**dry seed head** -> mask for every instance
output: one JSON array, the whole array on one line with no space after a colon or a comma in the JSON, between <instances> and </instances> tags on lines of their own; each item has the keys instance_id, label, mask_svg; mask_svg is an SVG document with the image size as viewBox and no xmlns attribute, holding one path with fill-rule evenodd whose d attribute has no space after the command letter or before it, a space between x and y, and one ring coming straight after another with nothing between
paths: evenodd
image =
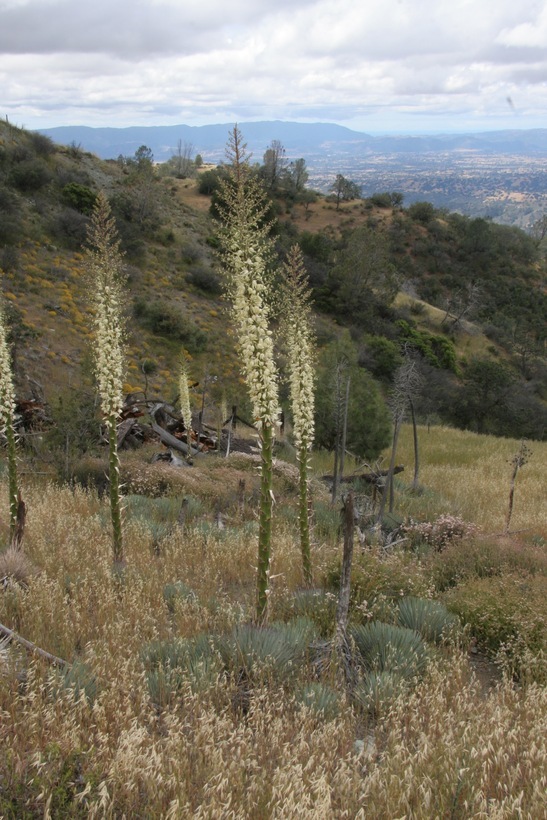
<instances>
[{"instance_id":1,"label":"dry seed head","mask_svg":"<svg viewBox=\"0 0 547 820\"><path fill-rule=\"evenodd\" d=\"M180 361L179 387L181 412L186 429L190 432L192 424L192 419L190 397L188 382L187 360L183 351ZM190 440L188 438L188 444L190 444Z\"/></svg>"},{"instance_id":2,"label":"dry seed head","mask_svg":"<svg viewBox=\"0 0 547 820\"><path fill-rule=\"evenodd\" d=\"M124 347L123 297L121 284L122 274L122 259L114 220L111 214L109 205L104 195L99 194L93 214L88 236L87 265L90 281L91 299L95 312L93 324L96 345L95 354L95 370L103 413L108 418L117 417L123 403L123 386L125 366Z\"/></svg>"},{"instance_id":3,"label":"dry seed head","mask_svg":"<svg viewBox=\"0 0 547 820\"><path fill-rule=\"evenodd\" d=\"M8 333L3 306L0 303L0 421L1 429L4 433L7 425L13 423L13 417L15 410L15 392L13 383L11 359L10 351L7 339Z\"/></svg>"},{"instance_id":4,"label":"dry seed head","mask_svg":"<svg viewBox=\"0 0 547 820\"><path fill-rule=\"evenodd\" d=\"M288 350L288 361L289 381L293 418L293 430L297 453L303 448L310 449L314 439L315 379L315 345L311 322L310 292L300 250L295 246L291 250L284 272L285 276L282 303L282 327Z\"/></svg>"},{"instance_id":5,"label":"dry seed head","mask_svg":"<svg viewBox=\"0 0 547 820\"><path fill-rule=\"evenodd\" d=\"M264 283L264 259L260 245L247 242L246 231L240 231L236 226L232 233L233 242L237 245L239 236L245 240L232 257L233 305L233 314L238 335L238 343L241 356L243 374L247 384L253 408L254 417L259 424L277 425L279 415L277 375L274 359L272 334L268 326L269 314L266 298L266 289Z\"/></svg>"}]
</instances>

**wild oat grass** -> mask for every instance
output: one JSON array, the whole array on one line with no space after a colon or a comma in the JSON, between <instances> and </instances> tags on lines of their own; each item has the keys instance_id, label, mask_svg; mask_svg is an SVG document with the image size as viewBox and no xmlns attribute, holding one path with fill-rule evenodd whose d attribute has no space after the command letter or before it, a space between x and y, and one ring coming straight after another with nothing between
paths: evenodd
<instances>
[{"instance_id":1,"label":"wild oat grass","mask_svg":"<svg viewBox=\"0 0 547 820\"><path fill-rule=\"evenodd\" d=\"M485 533L503 533L507 512L512 468L512 459L519 449L520 441L476 434L449 428L432 426L429 431L423 426L418 428L421 457L420 482L426 490L433 490L436 494L435 505L439 513L452 512L481 526ZM547 461L547 442L528 442L531 454L528 462L519 472L515 490L514 510L511 522L511 531L527 530L530 535L547 536L547 498L545 492L544 466ZM405 466L405 482L410 482L409 474L413 463L411 426L407 425L402 428L398 450L398 458ZM399 497L399 504L415 518L420 506L420 498Z\"/></svg>"},{"instance_id":2,"label":"wild oat grass","mask_svg":"<svg viewBox=\"0 0 547 820\"><path fill-rule=\"evenodd\" d=\"M124 522L126 569L121 579L112 572L109 505L92 491L28 483L23 489L28 510L24 552L39 572L28 577L27 588L15 584L0 593L0 622L77 666L69 679L27 657L3 665L0 686L0 816L10 817L307 818L413 818L450 817L539 818L547 815L547 689L537 683L540 659L540 587L545 577L545 555L540 544L513 545L508 539L457 541L438 553L368 550L355 557L353 622L365 624L373 618L397 622L400 601L407 595L434 600L445 593L464 618L491 634L503 620L496 610L500 600L512 605L512 624L523 627L497 643L510 646L505 658L521 657L526 673L516 687L510 677L486 693L470 673L467 658L455 647L437 649L417 686L398 698L395 690L376 719L348 699L332 675L311 662L296 666L294 675L257 677L242 695L235 668L214 662L200 679L200 661L172 676L169 665L153 679L145 648L180 641L185 645L243 634L255 609L256 527L251 487L254 465L241 471L248 481L244 510L237 507L237 477L230 479L230 466L222 458L194 470L195 515L180 527L171 508L179 492L152 500L128 499ZM296 519L296 496L280 473L277 515L272 533L271 610L279 620L294 622L299 615L312 618L324 642L332 630L332 602L337 590L301 592L301 560ZM312 558L317 578L325 577L340 560L335 526L316 530ZM145 505L173 524L158 542L142 512ZM210 508L216 487L222 486L226 505L224 529L217 528ZM8 495L0 486L0 519L4 543L8 542ZM514 510L517 516L520 484L533 460L520 473ZM519 576L518 597L503 592ZM521 608L523 596L532 606Z\"/></svg>"}]
</instances>

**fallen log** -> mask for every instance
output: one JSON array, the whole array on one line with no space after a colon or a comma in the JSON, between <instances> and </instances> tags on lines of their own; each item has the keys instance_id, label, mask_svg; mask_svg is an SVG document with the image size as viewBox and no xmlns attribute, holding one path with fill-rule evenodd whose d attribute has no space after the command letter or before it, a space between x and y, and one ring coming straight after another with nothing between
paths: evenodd
<instances>
[{"instance_id":1,"label":"fallen log","mask_svg":"<svg viewBox=\"0 0 547 820\"><path fill-rule=\"evenodd\" d=\"M117 428L117 445L120 449L122 445L135 424L135 420L134 417L129 417L120 423Z\"/></svg>"},{"instance_id":2,"label":"fallen log","mask_svg":"<svg viewBox=\"0 0 547 820\"><path fill-rule=\"evenodd\" d=\"M357 480L361 480L371 484L377 484L388 475L389 470L378 470L380 471L365 473L358 473L348 476L338 478L339 482L344 483L350 483ZM404 471L404 465L397 465L394 469L394 474L398 474ZM323 475L321 480L330 481L334 481L334 475Z\"/></svg>"},{"instance_id":3,"label":"fallen log","mask_svg":"<svg viewBox=\"0 0 547 820\"><path fill-rule=\"evenodd\" d=\"M68 662L40 648L35 644L25 639L4 625L0 624L0 634L8 639L8 643L12 641L20 645L32 654L37 655L52 664L63 668L72 666Z\"/></svg>"},{"instance_id":4,"label":"fallen log","mask_svg":"<svg viewBox=\"0 0 547 820\"><path fill-rule=\"evenodd\" d=\"M151 426L152 429L164 444L187 455L195 456L200 454L200 451L192 447L190 447L179 439L169 433L157 424L153 422Z\"/></svg>"}]
</instances>

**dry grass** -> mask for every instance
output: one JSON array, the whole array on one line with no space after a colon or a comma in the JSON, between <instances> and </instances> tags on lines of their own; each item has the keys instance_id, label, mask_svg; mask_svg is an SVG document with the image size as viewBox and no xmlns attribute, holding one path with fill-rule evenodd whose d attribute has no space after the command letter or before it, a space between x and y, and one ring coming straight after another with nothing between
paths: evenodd
<instances>
[{"instance_id":1,"label":"dry grass","mask_svg":"<svg viewBox=\"0 0 547 820\"><path fill-rule=\"evenodd\" d=\"M419 427L421 460L420 481L424 488L435 491L435 503L438 513L449 511L459 513L466 519L479 525L485 533L503 533L508 506L509 488L512 469L511 459L519 451L520 441L480 435L444 427ZM547 537L547 502L545 492L544 466L547 461L547 442L531 442L529 446L532 452L529 461L519 472L516 484L514 510L511 522L511 531L525 531L531 537ZM410 482L413 465L412 432L408 424L401 433L397 460L406 465L405 480ZM420 499L412 505L412 498L400 502L419 515ZM424 501L426 505L429 499L426 494Z\"/></svg>"},{"instance_id":2,"label":"dry grass","mask_svg":"<svg viewBox=\"0 0 547 820\"><path fill-rule=\"evenodd\" d=\"M28 577L28 589L14 584L0 595L0 620L46 650L77 664L73 677L85 666L93 681L89 699L42 665L28 663L24 685L4 660L0 692L0 816L11 817L306 818L513 818L540 818L547 813L547 691L536 684L516 687L508 680L486 695L471 675L467 660L457 648L441 651L418 688L395 702L374 721L351 706L339 689L340 709L334 720L299 704L292 681L256 686L242 696L241 681L225 675L204 680L197 693L189 677L169 704L160 708L151 701L141 653L147 642L224 633L249 620L254 609L257 534L253 493L254 461L238 458L206 461L195 469L191 492L196 510L184 528L169 520L159 536L149 516L138 514L139 498L128 503L125 525L126 568L122 578L112 572L108 506L91 491L30 484L23 490L28 512L24 551L39 573ZM458 487L468 489L461 510L486 527L492 520L483 514L495 493L483 488L482 462L506 464L491 444L453 431L424 431L423 481L432 487L440 475L446 505L459 506ZM281 465L277 472L277 502L273 544L272 583L273 609L284 611L302 582L294 509L293 468ZM411 574L423 595L435 594L434 578L447 579L443 552L424 564L405 552L388 557L366 553L361 568L364 583L372 573L382 580L382 595L399 588ZM324 525L313 555L317 582L339 557L339 546ZM518 477L514 524L536 520L518 518L521 490L539 504L535 455ZM194 593L169 602L163 591L178 582ZM215 525L214 498L219 488L226 518L222 530ZM244 509L239 508L236 489L240 475L246 476L248 493ZM7 490L0 486L0 520L7 520ZM445 555L461 569L464 545ZM336 687L336 669L329 670L324 682ZM467 479L457 484L451 471L466 471ZM495 441L511 455L516 443ZM171 507L148 499L167 515ZM497 486L505 501L505 477ZM309 675L304 668L294 678Z\"/></svg>"}]
</instances>

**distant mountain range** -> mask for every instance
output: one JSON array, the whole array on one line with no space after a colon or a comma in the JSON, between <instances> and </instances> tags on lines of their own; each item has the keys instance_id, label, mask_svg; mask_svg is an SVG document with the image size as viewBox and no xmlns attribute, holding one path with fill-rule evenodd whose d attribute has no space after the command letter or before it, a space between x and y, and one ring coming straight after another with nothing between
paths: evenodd
<instances>
[{"instance_id":1,"label":"distant mountain range","mask_svg":"<svg viewBox=\"0 0 547 820\"><path fill-rule=\"evenodd\" d=\"M271 140L280 140L290 158L303 156L311 166L315 162L322 164L329 158L345 156L359 158L403 154L431 154L464 153L482 155L512 155L538 157L547 156L547 129L497 131L469 134L409 135L374 136L334 124L266 121L241 123L241 130L255 161L260 161ZM221 124L202 126L181 125L168 126L138 126L125 128L74 126L66 126L39 130L60 144L76 145L104 159L116 158L120 155L131 156L142 144L150 147L157 161L167 160L176 152L178 142L191 144L195 153L200 153L205 161L218 162L224 158L225 147L232 124Z\"/></svg>"}]
</instances>

